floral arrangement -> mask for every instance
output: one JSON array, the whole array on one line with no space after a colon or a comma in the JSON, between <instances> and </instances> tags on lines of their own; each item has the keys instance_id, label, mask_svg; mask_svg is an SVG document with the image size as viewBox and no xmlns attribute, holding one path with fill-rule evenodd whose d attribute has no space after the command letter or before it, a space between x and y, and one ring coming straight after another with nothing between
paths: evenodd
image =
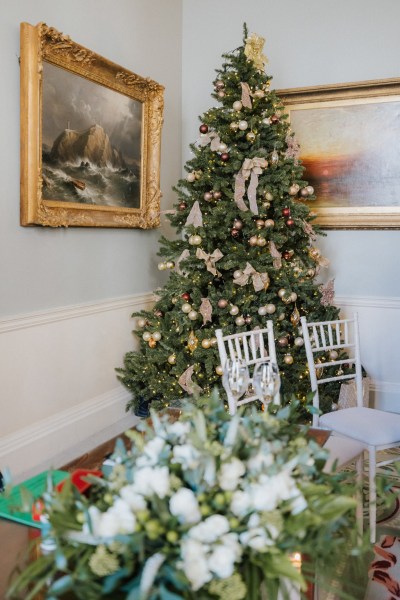
<instances>
[{"instance_id":1,"label":"floral arrangement","mask_svg":"<svg viewBox=\"0 0 400 600\"><path fill-rule=\"evenodd\" d=\"M354 501L350 490L337 474L327 475L322 471L328 453L306 434L306 429L290 421L290 407L271 412L240 412L232 418L226 412L216 392L203 407L186 404L174 422L169 414L152 414L152 423L141 422L137 429L129 432L133 444L127 452L123 443L118 444L114 455L115 465L106 477L93 478L89 493L84 496L67 483L59 494L49 490L44 497L51 529L49 534L54 542L54 550L31 563L11 584L7 597L28 600L41 590L49 600L64 597L88 600L104 597L132 600L166 600L193 599L250 600L287 598L292 585L305 591L307 577L328 561L333 562L345 544L348 553L349 531L353 530ZM300 571L293 556L308 556Z\"/></svg>"}]
</instances>

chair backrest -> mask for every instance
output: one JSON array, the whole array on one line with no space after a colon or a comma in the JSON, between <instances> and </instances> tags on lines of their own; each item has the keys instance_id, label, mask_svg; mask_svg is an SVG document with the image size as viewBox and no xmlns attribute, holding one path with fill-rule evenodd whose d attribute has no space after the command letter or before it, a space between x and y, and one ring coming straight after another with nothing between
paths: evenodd
<instances>
[{"instance_id":1,"label":"chair backrest","mask_svg":"<svg viewBox=\"0 0 400 600\"><path fill-rule=\"evenodd\" d=\"M311 388L314 393L313 406L319 410L319 400L318 387L327 383L337 381L355 380L357 393L357 406L363 406L362 380L362 372L359 343L358 315L354 313L353 318L318 322L307 322L306 316L301 317L301 323L311 383ZM313 419L313 426L318 425L318 414L314 414ZM324 376L324 371L328 368L333 371L333 375ZM345 365L353 366L351 374L347 371Z\"/></svg>"},{"instance_id":2,"label":"chair backrest","mask_svg":"<svg viewBox=\"0 0 400 600\"><path fill-rule=\"evenodd\" d=\"M224 336L221 328L215 331L222 370L228 358L233 359L237 358L243 360L249 368L250 374L250 385L252 382L252 375L255 365L268 359L276 363L276 352L273 327L273 323L270 319L267 323L266 328L253 330ZM237 406L256 400L261 400L257 394L247 396L236 402L227 389L227 393L230 413L234 415Z\"/></svg>"}]
</instances>

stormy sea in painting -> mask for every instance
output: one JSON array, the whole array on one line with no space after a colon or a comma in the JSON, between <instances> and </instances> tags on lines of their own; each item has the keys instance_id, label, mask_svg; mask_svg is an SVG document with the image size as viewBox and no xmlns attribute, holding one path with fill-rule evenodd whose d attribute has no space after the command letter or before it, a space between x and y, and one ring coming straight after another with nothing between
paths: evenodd
<instances>
[{"instance_id":1,"label":"stormy sea in painting","mask_svg":"<svg viewBox=\"0 0 400 600\"><path fill-rule=\"evenodd\" d=\"M108 136L100 125L94 125L83 132L78 132L71 129L65 129L56 139L51 148L44 145L42 149L42 178L43 182L42 193L43 199L106 206L129 208L140 208L140 164L128 164L121 153L111 144Z\"/></svg>"}]
</instances>

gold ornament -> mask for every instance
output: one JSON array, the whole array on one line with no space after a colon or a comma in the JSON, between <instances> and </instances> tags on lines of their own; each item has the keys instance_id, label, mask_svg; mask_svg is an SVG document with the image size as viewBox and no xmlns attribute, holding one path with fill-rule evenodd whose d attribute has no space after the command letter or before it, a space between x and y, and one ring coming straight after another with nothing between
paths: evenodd
<instances>
[{"instance_id":1,"label":"gold ornament","mask_svg":"<svg viewBox=\"0 0 400 600\"><path fill-rule=\"evenodd\" d=\"M211 344L211 343L210 339L206 338L202 340L201 344L204 349L206 349L210 348Z\"/></svg>"},{"instance_id":2,"label":"gold ornament","mask_svg":"<svg viewBox=\"0 0 400 600\"><path fill-rule=\"evenodd\" d=\"M176 356L177 355L173 354L169 356L167 360L168 360L168 363L172 365L176 363Z\"/></svg>"},{"instance_id":3,"label":"gold ornament","mask_svg":"<svg viewBox=\"0 0 400 600\"><path fill-rule=\"evenodd\" d=\"M218 365L215 369L215 370L217 374L218 375L222 376L223 374L223 370L221 365Z\"/></svg>"},{"instance_id":4,"label":"gold ornament","mask_svg":"<svg viewBox=\"0 0 400 600\"><path fill-rule=\"evenodd\" d=\"M284 357L284 360L285 364L289 365L293 364L293 362L294 360L292 355L288 354L287 353Z\"/></svg>"},{"instance_id":5,"label":"gold ornament","mask_svg":"<svg viewBox=\"0 0 400 600\"><path fill-rule=\"evenodd\" d=\"M255 67L260 70L264 70L264 66L267 62L267 58L263 53L263 49L265 42L265 38L261 37L254 33L253 33L248 37L246 38L246 42L244 51L245 55L249 60L253 62Z\"/></svg>"},{"instance_id":6,"label":"gold ornament","mask_svg":"<svg viewBox=\"0 0 400 600\"><path fill-rule=\"evenodd\" d=\"M155 348L157 345L157 341L152 338L150 338L148 342L149 347L151 348Z\"/></svg>"},{"instance_id":7,"label":"gold ornament","mask_svg":"<svg viewBox=\"0 0 400 600\"><path fill-rule=\"evenodd\" d=\"M188 349L191 353L195 351L198 345L199 340L198 339L193 331L191 331L191 332L188 339L187 347Z\"/></svg>"},{"instance_id":8,"label":"gold ornament","mask_svg":"<svg viewBox=\"0 0 400 600\"><path fill-rule=\"evenodd\" d=\"M295 306L295 308L293 312L290 317L291 322L293 326L297 326L300 321L300 314L297 308L297 306Z\"/></svg>"}]
</instances>

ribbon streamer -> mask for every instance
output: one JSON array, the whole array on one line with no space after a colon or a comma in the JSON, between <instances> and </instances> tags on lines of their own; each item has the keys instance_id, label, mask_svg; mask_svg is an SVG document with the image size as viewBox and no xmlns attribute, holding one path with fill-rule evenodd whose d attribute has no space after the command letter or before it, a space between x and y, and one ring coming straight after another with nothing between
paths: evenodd
<instances>
[{"instance_id":1,"label":"ribbon streamer","mask_svg":"<svg viewBox=\"0 0 400 600\"><path fill-rule=\"evenodd\" d=\"M270 253L273 258L273 264L274 268L279 269L282 267L282 257L281 253L277 250L275 243L272 241L270 241L269 244Z\"/></svg>"},{"instance_id":2,"label":"ribbon streamer","mask_svg":"<svg viewBox=\"0 0 400 600\"><path fill-rule=\"evenodd\" d=\"M252 108L251 93L249 85L245 82L241 82L242 93L241 100L243 106L247 108Z\"/></svg>"},{"instance_id":3,"label":"ribbon streamer","mask_svg":"<svg viewBox=\"0 0 400 600\"><path fill-rule=\"evenodd\" d=\"M192 394L202 391L202 389L199 385L192 381L192 378L194 369L194 365L192 365L185 370L180 377L178 381L179 384L187 393Z\"/></svg>"},{"instance_id":4,"label":"ribbon streamer","mask_svg":"<svg viewBox=\"0 0 400 600\"><path fill-rule=\"evenodd\" d=\"M201 227L203 226L203 222L202 215L200 207L199 202L196 200L193 205L191 210L188 216L186 221L185 226L192 225L197 228L197 227Z\"/></svg>"},{"instance_id":5,"label":"ribbon streamer","mask_svg":"<svg viewBox=\"0 0 400 600\"><path fill-rule=\"evenodd\" d=\"M269 278L268 273L260 273L255 270L250 263L247 263L242 275L239 277L234 279L234 284L242 286L246 285L251 277L255 291L257 292L268 288L270 279Z\"/></svg>"},{"instance_id":6,"label":"ribbon streamer","mask_svg":"<svg viewBox=\"0 0 400 600\"><path fill-rule=\"evenodd\" d=\"M210 321L211 323L212 319L212 306L210 300L207 298L202 298L201 300L201 304L199 309L199 313L202 315L203 319L203 325Z\"/></svg>"},{"instance_id":7,"label":"ribbon streamer","mask_svg":"<svg viewBox=\"0 0 400 600\"><path fill-rule=\"evenodd\" d=\"M256 194L258 183L258 177L268 165L267 159L259 157L255 157L251 159L246 158L243 163L241 169L235 179L235 187L234 198L237 205L240 210L248 210L248 209L243 200L245 189L245 182L250 176L250 182L247 191L247 196L249 200L249 208L253 214L258 215L258 208L256 198Z\"/></svg>"},{"instance_id":8,"label":"ribbon streamer","mask_svg":"<svg viewBox=\"0 0 400 600\"><path fill-rule=\"evenodd\" d=\"M197 248L196 257L200 259L205 261L206 269L214 275L219 277L222 275L216 268L214 264L224 256L219 249L214 250L212 254L205 253L201 248Z\"/></svg>"}]
</instances>

